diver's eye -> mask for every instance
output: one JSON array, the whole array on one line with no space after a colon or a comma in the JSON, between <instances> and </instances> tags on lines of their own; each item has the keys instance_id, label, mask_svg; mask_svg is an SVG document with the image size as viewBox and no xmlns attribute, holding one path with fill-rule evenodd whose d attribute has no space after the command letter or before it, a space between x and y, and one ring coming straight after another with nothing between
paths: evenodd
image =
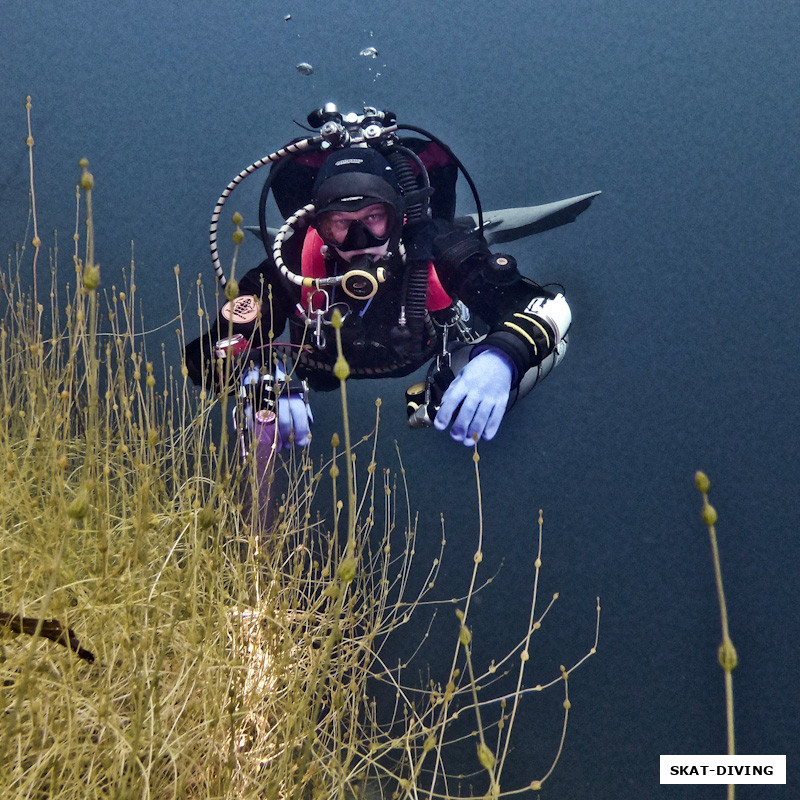
<instances>
[{"instance_id":1,"label":"diver's eye","mask_svg":"<svg viewBox=\"0 0 800 800\"><path fill-rule=\"evenodd\" d=\"M383 235L387 226L388 216L385 212L382 211L371 214L364 218L363 223L376 235Z\"/></svg>"},{"instance_id":2,"label":"diver's eye","mask_svg":"<svg viewBox=\"0 0 800 800\"><path fill-rule=\"evenodd\" d=\"M322 220L320 228L321 233L324 238L338 242L343 241L346 236L350 226L351 220L347 219L326 218Z\"/></svg>"}]
</instances>

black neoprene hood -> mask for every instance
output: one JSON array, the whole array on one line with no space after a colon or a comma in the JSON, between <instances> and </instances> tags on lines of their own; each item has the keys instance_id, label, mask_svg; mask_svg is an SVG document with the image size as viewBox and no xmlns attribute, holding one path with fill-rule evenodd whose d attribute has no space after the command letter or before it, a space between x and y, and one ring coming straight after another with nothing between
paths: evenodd
<instances>
[{"instance_id":1,"label":"black neoprene hood","mask_svg":"<svg viewBox=\"0 0 800 800\"><path fill-rule=\"evenodd\" d=\"M353 147L335 151L321 167L315 181L313 196L313 203L317 214L329 211L357 211L377 202L387 203L399 213L403 210L399 187L389 164L378 152L368 147Z\"/></svg>"}]
</instances>

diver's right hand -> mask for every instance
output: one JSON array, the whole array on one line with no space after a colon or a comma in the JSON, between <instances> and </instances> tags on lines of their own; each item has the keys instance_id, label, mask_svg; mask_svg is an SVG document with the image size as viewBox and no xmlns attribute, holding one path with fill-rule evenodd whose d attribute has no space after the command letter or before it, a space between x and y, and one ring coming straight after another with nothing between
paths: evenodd
<instances>
[{"instance_id":1,"label":"diver's right hand","mask_svg":"<svg viewBox=\"0 0 800 800\"><path fill-rule=\"evenodd\" d=\"M434 422L436 429L445 430L452 421L450 436L455 441L471 447L479 439L491 440L497 432L507 407L514 370L513 364L506 354L495 347L488 346L470 360L460 371L444 394Z\"/></svg>"},{"instance_id":2,"label":"diver's right hand","mask_svg":"<svg viewBox=\"0 0 800 800\"><path fill-rule=\"evenodd\" d=\"M292 395L288 396L281 394L278 401L278 426L279 440L278 449L288 449L294 446L305 447L309 445L312 437L310 429L313 417L310 407L303 396Z\"/></svg>"}]
</instances>

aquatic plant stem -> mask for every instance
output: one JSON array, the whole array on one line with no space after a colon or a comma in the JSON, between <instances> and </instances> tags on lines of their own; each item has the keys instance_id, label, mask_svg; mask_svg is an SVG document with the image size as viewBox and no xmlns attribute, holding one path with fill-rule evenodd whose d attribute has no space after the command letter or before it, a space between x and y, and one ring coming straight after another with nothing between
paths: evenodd
<instances>
[{"instance_id":1,"label":"aquatic plant stem","mask_svg":"<svg viewBox=\"0 0 800 800\"><path fill-rule=\"evenodd\" d=\"M27 96L26 101L27 124L28 132L26 143L28 147L29 161L30 194L31 210L33 225L33 236L32 243L34 247L34 253L32 263L33 305L34 314L38 315L37 263L41 242L38 233L36 203L34 180L34 164L33 153L34 139L32 134L31 113L31 97Z\"/></svg>"},{"instance_id":2,"label":"aquatic plant stem","mask_svg":"<svg viewBox=\"0 0 800 800\"><path fill-rule=\"evenodd\" d=\"M500 794L499 776L495 773L496 759L486 743L477 692L477 683L470 652L471 634L469 629L464 623L464 614L459 614L462 624L458 642L463 646L468 674L470 689L472 696L477 725L477 731L479 742L477 748L477 752L480 763L488 773L490 786L486 798L497 798Z\"/></svg>"},{"instance_id":3,"label":"aquatic plant stem","mask_svg":"<svg viewBox=\"0 0 800 800\"><path fill-rule=\"evenodd\" d=\"M339 378L343 420L344 447L346 463L348 503L348 530L346 558L354 558L355 552L356 498L354 487L352 456L346 386L346 381L349 376L349 366L343 355L341 336L342 319L337 308L333 315L332 324L335 331L338 355L334 370L335 376Z\"/></svg>"},{"instance_id":4,"label":"aquatic plant stem","mask_svg":"<svg viewBox=\"0 0 800 800\"><path fill-rule=\"evenodd\" d=\"M482 549L484 530L481 482L479 465L480 457L477 444L477 437L473 436L473 459L476 484L477 507L478 517L478 538L477 549L473 557L473 566L463 611L457 608L456 614L461 624L461 630L466 636L470 635L466 623L472 597L474 593L477 581L477 571L483 559L483 553ZM448 682L448 688L444 696L439 719L444 722L448 716L451 701L455 695L455 683L454 678L458 660L459 649L462 643L460 636L454 652L450 668L450 678ZM427 795L429 800L433 798L435 781L443 769L442 750L445 732L445 725L441 723L438 727L438 743L435 749L436 757L431 785ZM478 715L478 725L483 737L480 719ZM491 781L494 786L494 776L492 772ZM476 711L479 715L479 708L476 704Z\"/></svg>"},{"instance_id":5,"label":"aquatic plant stem","mask_svg":"<svg viewBox=\"0 0 800 800\"><path fill-rule=\"evenodd\" d=\"M82 159L80 163L82 171L80 185L84 192L86 211L86 253L82 279L82 290L89 300L89 318L86 330L88 334L88 350L84 351L86 371L88 414L86 424L86 435L88 452L90 456L87 460L87 479L95 479L99 404L99 362L97 352L97 291L100 281L100 271L94 260L94 236L92 203L93 177L88 168L88 160Z\"/></svg>"},{"instance_id":6,"label":"aquatic plant stem","mask_svg":"<svg viewBox=\"0 0 800 800\"><path fill-rule=\"evenodd\" d=\"M536 625L535 614L538 595L538 588L542 559L543 527L543 510L539 508L538 525L538 543L537 554L534 564L535 569L528 627L521 654L516 689L513 696L513 703L507 726L507 731L502 754L499 760L498 773L498 782L507 757L511 736L520 700L525 665L529 659L531 637Z\"/></svg>"},{"instance_id":7,"label":"aquatic plant stem","mask_svg":"<svg viewBox=\"0 0 800 800\"><path fill-rule=\"evenodd\" d=\"M708 529L711 544L717 592L721 618L722 640L718 653L719 662L724 671L724 684L725 688L728 755L735 756L734 709L732 673L738 662L738 657L730 636L726 603L723 584L720 559L715 527L717 512L708 500L708 492L710 488L710 481L703 472L698 471L695 476L695 484L703 499L702 518ZM728 784L728 800L734 800L735 784Z\"/></svg>"}]
</instances>

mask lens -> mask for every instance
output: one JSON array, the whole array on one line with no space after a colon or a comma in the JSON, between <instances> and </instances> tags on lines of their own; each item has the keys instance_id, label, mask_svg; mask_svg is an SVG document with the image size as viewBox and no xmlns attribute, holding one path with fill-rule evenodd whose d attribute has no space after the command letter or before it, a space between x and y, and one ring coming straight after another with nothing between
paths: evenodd
<instances>
[{"instance_id":1,"label":"mask lens","mask_svg":"<svg viewBox=\"0 0 800 800\"><path fill-rule=\"evenodd\" d=\"M317 216L316 227L321 237L326 244L348 250L362 249L382 245L387 239L394 223L394 215L390 206L381 203L370 213L356 218L342 212L335 211L325 212Z\"/></svg>"},{"instance_id":2,"label":"mask lens","mask_svg":"<svg viewBox=\"0 0 800 800\"><path fill-rule=\"evenodd\" d=\"M327 244L335 244L339 241L343 241L346 237L350 226L350 221L335 220L334 217L335 212L329 212L317 216L316 227L321 237Z\"/></svg>"}]
</instances>

